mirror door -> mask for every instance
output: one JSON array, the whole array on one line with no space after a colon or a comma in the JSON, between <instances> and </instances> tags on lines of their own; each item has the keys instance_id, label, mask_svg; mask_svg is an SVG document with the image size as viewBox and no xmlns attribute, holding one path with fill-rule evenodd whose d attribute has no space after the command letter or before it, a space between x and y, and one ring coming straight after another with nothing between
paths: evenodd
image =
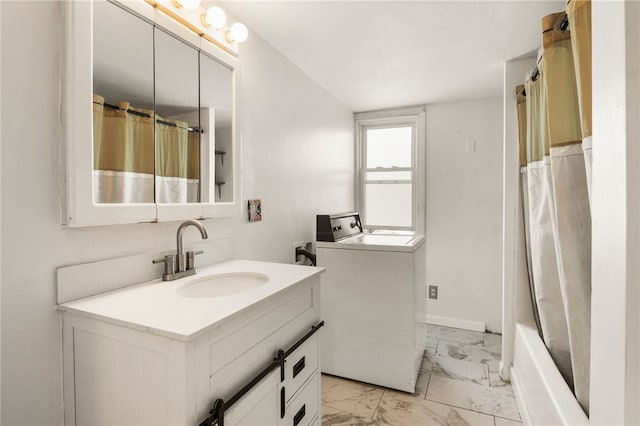
<instances>
[{"instance_id":1,"label":"mirror door","mask_svg":"<svg viewBox=\"0 0 640 426\"><path fill-rule=\"evenodd\" d=\"M200 100L201 104L200 113L200 119L204 144L202 153L205 160L202 164L202 203L223 202L228 203L233 201L233 103L232 70L201 52L200 57Z\"/></svg>"},{"instance_id":2,"label":"mirror door","mask_svg":"<svg viewBox=\"0 0 640 426\"><path fill-rule=\"evenodd\" d=\"M150 23L108 2L94 2L93 65L93 197L94 203L154 203L154 58L153 54L154 38L154 28Z\"/></svg>"},{"instance_id":3,"label":"mirror door","mask_svg":"<svg viewBox=\"0 0 640 426\"><path fill-rule=\"evenodd\" d=\"M200 144L199 83L199 51L156 27L155 32L155 64L156 124L155 128L156 136L156 204L167 203L179 204L200 202Z\"/></svg>"}]
</instances>

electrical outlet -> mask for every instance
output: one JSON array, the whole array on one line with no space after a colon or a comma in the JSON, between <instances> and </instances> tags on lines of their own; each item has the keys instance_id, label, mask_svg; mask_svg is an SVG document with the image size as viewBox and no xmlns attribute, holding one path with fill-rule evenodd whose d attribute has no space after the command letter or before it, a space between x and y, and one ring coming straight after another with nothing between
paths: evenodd
<instances>
[{"instance_id":1,"label":"electrical outlet","mask_svg":"<svg viewBox=\"0 0 640 426\"><path fill-rule=\"evenodd\" d=\"M305 249L306 245L304 241L297 241L299 242L294 242L292 245L292 263L295 264L301 263L303 262L298 262L297 255L296 257L296 252L298 248Z\"/></svg>"},{"instance_id":2,"label":"electrical outlet","mask_svg":"<svg viewBox=\"0 0 640 426\"><path fill-rule=\"evenodd\" d=\"M439 286L429 285L428 290L428 295L429 299L438 299L438 287Z\"/></svg>"}]
</instances>

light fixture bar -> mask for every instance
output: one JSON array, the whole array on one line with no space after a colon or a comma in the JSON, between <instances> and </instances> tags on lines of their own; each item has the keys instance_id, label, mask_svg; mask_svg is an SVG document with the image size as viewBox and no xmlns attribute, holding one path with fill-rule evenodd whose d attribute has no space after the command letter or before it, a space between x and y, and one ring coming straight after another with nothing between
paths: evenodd
<instances>
[{"instance_id":1,"label":"light fixture bar","mask_svg":"<svg viewBox=\"0 0 640 426\"><path fill-rule=\"evenodd\" d=\"M153 0L144 0L144 1L171 18L183 25L190 30L233 56L238 58L238 53L223 43L210 36L201 29L187 21L179 15L174 12L170 9L164 6L157 1Z\"/></svg>"}]
</instances>

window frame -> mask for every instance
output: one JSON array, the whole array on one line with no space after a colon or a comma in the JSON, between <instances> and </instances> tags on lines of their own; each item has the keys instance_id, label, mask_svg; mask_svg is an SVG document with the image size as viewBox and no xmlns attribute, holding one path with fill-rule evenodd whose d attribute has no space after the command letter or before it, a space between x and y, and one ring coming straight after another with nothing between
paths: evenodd
<instances>
[{"instance_id":1,"label":"window frame","mask_svg":"<svg viewBox=\"0 0 640 426\"><path fill-rule=\"evenodd\" d=\"M398 109L359 113L354 114L356 143L355 163L355 205L360 212L364 228L370 231L408 231L416 233L424 233L425 227L425 186L425 107L410 107ZM366 184L403 184L412 183L411 210L411 226L372 225L368 223L366 215ZM398 128L396 127L412 127L411 153L412 158L410 167L366 168L367 154L367 131L371 129ZM411 180L388 179L367 180L365 176L369 172L398 172L401 171L412 171Z\"/></svg>"}]
</instances>

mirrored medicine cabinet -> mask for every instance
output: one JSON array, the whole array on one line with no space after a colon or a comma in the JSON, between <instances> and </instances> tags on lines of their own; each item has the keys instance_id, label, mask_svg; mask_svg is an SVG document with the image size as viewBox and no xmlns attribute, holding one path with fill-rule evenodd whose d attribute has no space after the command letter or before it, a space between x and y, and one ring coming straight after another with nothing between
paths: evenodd
<instances>
[{"instance_id":1,"label":"mirrored medicine cabinet","mask_svg":"<svg viewBox=\"0 0 640 426\"><path fill-rule=\"evenodd\" d=\"M69 226L84 226L229 216L237 211L238 166L235 138L234 89L238 61L142 0L95 0L87 2L62 2L66 27L66 68L63 84L67 109L64 117L66 168L67 172L63 177L67 190L65 221Z\"/></svg>"}]
</instances>

